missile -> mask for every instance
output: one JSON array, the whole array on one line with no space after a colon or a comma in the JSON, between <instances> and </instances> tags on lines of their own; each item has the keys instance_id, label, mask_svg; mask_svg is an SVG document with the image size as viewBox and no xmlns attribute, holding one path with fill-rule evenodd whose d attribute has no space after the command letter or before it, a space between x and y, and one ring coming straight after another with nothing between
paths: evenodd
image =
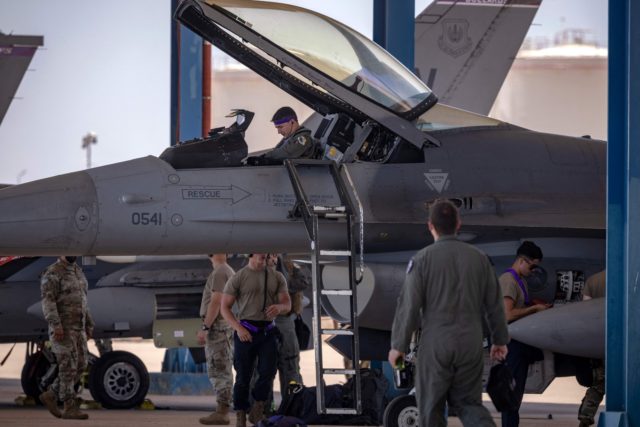
<instances>
[{"instance_id":1,"label":"missile","mask_svg":"<svg viewBox=\"0 0 640 427\"><path fill-rule=\"evenodd\" d=\"M600 298L557 306L525 317L514 322L509 325L509 333L511 338L541 349L570 355L600 359L605 357L605 298Z\"/></svg>"}]
</instances>

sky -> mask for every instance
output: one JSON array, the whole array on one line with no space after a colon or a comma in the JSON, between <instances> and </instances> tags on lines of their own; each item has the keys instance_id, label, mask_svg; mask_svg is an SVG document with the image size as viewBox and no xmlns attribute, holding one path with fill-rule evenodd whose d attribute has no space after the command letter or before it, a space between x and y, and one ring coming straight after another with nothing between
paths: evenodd
<instances>
[{"instance_id":1,"label":"sky","mask_svg":"<svg viewBox=\"0 0 640 427\"><path fill-rule=\"evenodd\" d=\"M0 128L0 183L13 184L84 169L86 165L86 153L81 147L82 136L94 131L99 141L92 148L92 166L99 166L148 155L159 155L169 142L170 74L170 0L0 0L0 31L20 35L44 35L44 46L37 51ZM544 0L528 36L552 38L556 32L564 28L591 28L595 41L607 46L607 0ZM315 10L343 22L370 37L372 32L372 0L293 0L284 2ZM416 0L416 15L429 4L431 0Z\"/></svg>"}]
</instances>

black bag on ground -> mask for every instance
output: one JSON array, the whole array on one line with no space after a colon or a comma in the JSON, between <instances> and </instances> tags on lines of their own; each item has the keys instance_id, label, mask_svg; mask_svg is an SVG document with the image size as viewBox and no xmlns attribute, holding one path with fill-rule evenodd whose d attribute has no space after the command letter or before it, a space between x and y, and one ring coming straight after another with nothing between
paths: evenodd
<instances>
[{"instance_id":1,"label":"black bag on ground","mask_svg":"<svg viewBox=\"0 0 640 427\"><path fill-rule=\"evenodd\" d=\"M316 387L306 387L297 384L291 385L283 397L282 402L276 413L298 418L305 421L309 425L317 424L328 425L381 425L386 404L385 394L389 383L379 370L361 369L361 399L363 412L359 415L337 414L317 414ZM355 380L352 376L345 385L330 385L325 387L325 407L330 408L353 408L353 389L355 385Z\"/></svg>"},{"instance_id":2,"label":"black bag on ground","mask_svg":"<svg viewBox=\"0 0 640 427\"><path fill-rule=\"evenodd\" d=\"M486 388L486 391L490 397L497 411L502 412L517 411L519 403L515 391L515 381L509 368L505 363L499 363L491 368Z\"/></svg>"}]
</instances>

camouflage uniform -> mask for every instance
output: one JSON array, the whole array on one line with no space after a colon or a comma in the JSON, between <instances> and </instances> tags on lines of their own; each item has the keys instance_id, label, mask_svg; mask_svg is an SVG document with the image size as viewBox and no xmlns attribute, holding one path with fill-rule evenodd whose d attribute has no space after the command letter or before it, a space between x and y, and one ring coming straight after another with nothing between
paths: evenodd
<instances>
[{"instance_id":1,"label":"camouflage uniform","mask_svg":"<svg viewBox=\"0 0 640 427\"><path fill-rule=\"evenodd\" d=\"M94 324L88 310L87 297L88 283L80 267L74 263L66 263L59 260L45 270L41 278L41 289L43 313L49 325L49 336L52 350L55 355L58 366L58 375L51 388L61 401L66 402L75 398L76 394L74 386L79 380L87 365L87 332L92 333ZM62 340L54 340L54 330L58 326L64 330L64 336Z\"/></svg>"},{"instance_id":2,"label":"camouflage uniform","mask_svg":"<svg viewBox=\"0 0 640 427\"><path fill-rule=\"evenodd\" d=\"M208 377L216 393L217 406L230 406L233 383L232 369L233 357L233 330L219 313L216 319L207 332L205 347ZM210 275L204 288L200 314L204 318L213 292L222 292L226 281L235 273L231 267L226 264L215 269Z\"/></svg>"},{"instance_id":3,"label":"camouflage uniform","mask_svg":"<svg viewBox=\"0 0 640 427\"><path fill-rule=\"evenodd\" d=\"M281 140L272 151L270 151L264 154L264 158L275 160L282 160L292 158L314 158L317 150L317 143L312 139L310 130L302 126L298 130L288 137Z\"/></svg>"},{"instance_id":4,"label":"camouflage uniform","mask_svg":"<svg viewBox=\"0 0 640 427\"><path fill-rule=\"evenodd\" d=\"M597 411L599 406L603 399L605 392L605 365L604 360L592 359L591 361L593 372L593 381L591 386L587 389L578 412L578 418L580 421L580 427L585 427L594 424ZM592 298L603 298L606 294L606 272L604 270L588 278L583 293L584 296Z\"/></svg>"}]
</instances>

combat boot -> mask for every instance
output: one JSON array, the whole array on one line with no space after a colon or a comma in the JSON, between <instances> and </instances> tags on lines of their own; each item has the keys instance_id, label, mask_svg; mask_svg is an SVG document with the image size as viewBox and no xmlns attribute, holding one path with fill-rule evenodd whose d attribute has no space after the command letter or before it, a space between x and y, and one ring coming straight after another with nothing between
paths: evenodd
<instances>
[{"instance_id":1,"label":"combat boot","mask_svg":"<svg viewBox=\"0 0 640 427\"><path fill-rule=\"evenodd\" d=\"M236 427L246 427L246 411L242 410L236 412Z\"/></svg>"},{"instance_id":2,"label":"combat boot","mask_svg":"<svg viewBox=\"0 0 640 427\"><path fill-rule=\"evenodd\" d=\"M46 406L50 413L57 418L61 418L61 413L58 406L57 398L55 394L51 389L39 395L39 399L42 404Z\"/></svg>"},{"instance_id":3,"label":"combat boot","mask_svg":"<svg viewBox=\"0 0 640 427\"><path fill-rule=\"evenodd\" d=\"M62 419L71 419L84 420L89 418L88 414L81 412L78 407L75 399L70 399L64 402L64 411L62 414Z\"/></svg>"},{"instance_id":4,"label":"combat boot","mask_svg":"<svg viewBox=\"0 0 640 427\"><path fill-rule=\"evenodd\" d=\"M219 404L216 411L205 417L200 418L199 422L204 425L229 425L230 421L228 414L229 410L229 406L225 405Z\"/></svg>"},{"instance_id":5,"label":"combat boot","mask_svg":"<svg viewBox=\"0 0 640 427\"><path fill-rule=\"evenodd\" d=\"M248 417L249 421L253 424L257 424L257 423L265 418L264 412L265 402L263 401L255 401L251 409Z\"/></svg>"}]
</instances>

